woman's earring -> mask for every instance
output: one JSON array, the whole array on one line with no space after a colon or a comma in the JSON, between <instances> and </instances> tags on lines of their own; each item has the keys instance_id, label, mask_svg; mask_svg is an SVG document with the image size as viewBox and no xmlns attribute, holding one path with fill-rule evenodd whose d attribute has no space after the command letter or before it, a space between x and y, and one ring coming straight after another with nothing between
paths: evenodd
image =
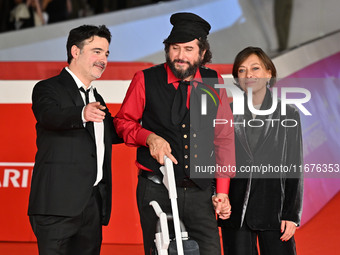
<instances>
[{"instance_id":1,"label":"woman's earring","mask_svg":"<svg viewBox=\"0 0 340 255\"><path fill-rule=\"evenodd\" d=\"M266 87L269 88L270 88L270 80L268 80L266 84Z\"/></svg>"}]
</instances>

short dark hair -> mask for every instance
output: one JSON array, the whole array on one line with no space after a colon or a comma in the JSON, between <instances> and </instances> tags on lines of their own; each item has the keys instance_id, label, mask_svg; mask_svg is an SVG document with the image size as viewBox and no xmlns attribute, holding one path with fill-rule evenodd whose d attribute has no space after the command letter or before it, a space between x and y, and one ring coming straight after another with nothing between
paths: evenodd
<instances>
[{"instance_id":1,"label":"short dark hair","mask_svg":"<svg viewBox=\"0 0 340 255\"><path fill-rule=\"evenodd\" d=\"M212 53L210 49L210 45L207 39L200 38L199 40L198 38L199 53L202 54L204 50L206 51L202 61L202 65L205 65L206 63L210 63L212 58ZM168 54L171 43L164 42L164 49L166 53L167 54Z\"/></svg>"},{"instance_id":2,"label":"short dark hair","mask_svg":"<svg viewBox=\"0 0 340 255\"><path fill-rule=\"evenodd\" d=\"M71 49L73 45L75 45L80 49L82 49L84 45L84 41L95 36L98 36L106 39L110 44L111 40L111 34L107 27L104 25L97 26L91 25L83 25L73 29L69 32L69 34L66 47L67 49L67 61L70 65L72 58Z\"/></svg>"},{"instance_id":3,"label":"short dark hair","mask_svg":"<svg viewBox=\"0 0 340 255\"><path fill-rule=\"evenodd\" d=\"M272 78L270 79L269 83L270 87L273 87L276 81L276 77L277 73L275 66L271 60L268 56L261 48L257 47L248 47L239 52L235 58L233 66L232 73L233 76L237 83L238 74L238 70L240 66L250 55L254 54L259 57L259 58L263 63L266 69L271 71Z\"/></svg>"}]
</instances>

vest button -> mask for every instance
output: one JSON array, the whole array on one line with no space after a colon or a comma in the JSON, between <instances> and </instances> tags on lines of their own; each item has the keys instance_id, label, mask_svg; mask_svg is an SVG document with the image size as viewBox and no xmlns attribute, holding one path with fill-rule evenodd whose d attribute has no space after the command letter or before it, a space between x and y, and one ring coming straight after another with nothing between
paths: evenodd
<instances>
[{"instance_id":1,"label":"vest button","mask_svg":"<svg viewBox=\"0 0 340 255\"><path fill-rule=\"evenodd\" d=\"M193 137L196 137L196 134L194 132Z\"/></svg>"},{"instance_id":2,"label":"vest button","mask_svg":"<svg viewBox=\"0 0 340 255\"><path fill-rule=\"evenodd\" d=\"M197 158L197 154L195 154L194 157Z\"/></svg>"},{"instance_id":3,"label":"vest button","mask_svg":"<svg viewBox=\"0 0 340 255\"><path fill-rule=\"evenodd\" d=\"M196 143L194 146L194 148L197 148L198 147Z\"/></svg>"},{"instance_id":4,"label":"vest button","mask_svg":"<svg viewBox=\"0 0 340 255\"><path fill-rule=\"evenodd\" d=\"M184 148L187 149L188 149L188 145L185 145Z\"/></svg>"},{"instance_id":5,"label":"vest button","mask_svg":"<svg viewBox=\"0 0 340 255\"><path fill-rule=\"evenodd\" d=\"M187 138L187 135L185 134L182 136L185 138Z\"/></svg>"},{"instance_id":6,"label":"vest button","mask_svg":"<svg viewBox=\"0 0 340 255\"><path fill-rule=\"evenodd\" d=\"M187 126L184 124L182 124L182 128L185 128Z\"/></svg>"},{"instance_id":7,"label":"vest button","mask_svg":"<svg viewBox=\"0 0 340 255\"><path fill-rule=\"evenodd\" d=\"M188 167L188 165L185 165L186 170Z\"/></svg>"},{"instance_id":8,"label":"vest button","mask_svg":"<svg viewBox=\"0 0 340 255\"><path fill-rule=\"evenodd\" d=\"M188 159L188 155L185 155L184 158L187 159Z\"/></svg>"}]
</instances>

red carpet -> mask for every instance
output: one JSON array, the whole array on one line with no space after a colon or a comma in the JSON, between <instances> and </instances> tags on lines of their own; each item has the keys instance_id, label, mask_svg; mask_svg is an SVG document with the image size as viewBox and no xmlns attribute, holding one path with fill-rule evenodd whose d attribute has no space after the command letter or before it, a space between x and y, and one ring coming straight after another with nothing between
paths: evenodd
<instances>
[{"instance_id":1,"label":"red carpet","mask_svg":"<svg viewBox=\"0 0 340 255\"><path fill-rule=\"evenodd\" d=\"M295 238L296 238L298 255L340 255L340 241L339 236L340 222L339 218L340 204L340 193L338 193L316 216L297 231ZM37 248L35 243L0 242L0 255L38 255ZM103 244L101 255L143 255L143 249L142 245L111 244Z\"/></svg>"},{"instance_id":2,"label":"red carpet","mask_svg":"<svg viewBox=\"0 0 340 255\"><path fill-rule=\"evenodd\" d=\"M38 255L38 251L36 243L22 242L0 242L0 254L3 255ZM101 251L101 255L144 255L143 245L135 245L115 244L104 244Z\"/></svg>"},{"instance_id":3,"label":"red carpet","mask_svg":"<svg viewBox=\"0 0 340 255\"><path fill-rule=\"evenodd\" d=\"M340 255L340 237L339 233L340 225L339 213L340 209L340 191L317 215L299 229L298 230L295 235L297 246L298 255Z\"/></svg>"}]
</instances>

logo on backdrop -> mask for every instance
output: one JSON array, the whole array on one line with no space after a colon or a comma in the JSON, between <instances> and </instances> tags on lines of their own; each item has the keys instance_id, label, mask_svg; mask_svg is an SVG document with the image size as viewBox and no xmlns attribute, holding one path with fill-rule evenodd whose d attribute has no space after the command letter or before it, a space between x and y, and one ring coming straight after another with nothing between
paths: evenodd
<instances>
[{"instance_id":1,"label":"logo on backdrop","mask_svg":"<svg viewBox=\"0 0 340 255\"><path fill-rule=\"evenodd\" d=\"M0 162L0 189L3 188L27 188L29 187L32 175L34 163L10 162Z\"/></svg>"},{"instance_id":2,"label":"logo on backdrop","mask_svg":"<svg viewBox=\"0 0 340 255\"><path fill-rule=\"evenodd\" d=\"M216 107L218 106L218 100L220 105L222 105L222 102L220 97L217 92L213 87L209 85L204 83L199 83L205 86L206 88L199 87L200 90L206 93L206 94L201 93L201 115L207 115L207 94L212 99Z\"/></svg>"},{"instance_id":3,"label":"logo on backdrop","mask_svg":"<svg viewBox=\"0 0 340 255\"><path fill-rule=\"evenodd\" d=\"M311 99L311 95L310 91L304 88L290 87L280 87L281 93L281 115L286 116L286 107L288 104L296 106L304 115L308 116L312 115L306 108L303 104L307 103ZM225 89L231 92L233 100L233 115L244 115L244 93L241 89L234 85L222 84L215 84L216 88ZM252 101L252 88L249 87L247 93L248 97L247 104L249 109L252 114L257 115L269 115L273 113L277 108L278 104L278 88L272 88L272 92L273 102L271 108L266 110L259 110L254 107ZM293 119L285 119L281 121L278 119L266 119L273 126L275 122L280 121L280 124L284 127L294 127L298 125L297 121ZM232 126L237 124L241 124L246 125L246 123L233 123L232 121L223 119L214 119L213 127L220 124L228 124ZM259 119L253 119L249 120L247 124L251 127L261 127L264 125L264 121ZM288 98L288 94L292 94L302 96L301 98ZM202 109L206 107L206 100L205 102L202 97ZM263 122L256 124L252 122Z\"/></svg>"}]
</instances>

